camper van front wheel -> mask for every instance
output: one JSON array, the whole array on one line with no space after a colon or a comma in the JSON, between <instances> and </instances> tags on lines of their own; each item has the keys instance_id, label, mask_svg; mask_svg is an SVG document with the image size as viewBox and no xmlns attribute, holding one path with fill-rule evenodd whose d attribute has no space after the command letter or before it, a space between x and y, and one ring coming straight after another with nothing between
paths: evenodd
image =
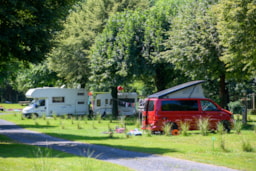
<instances>
[{"instance_id":1,"label":"camper van front wheel","mask_svg":"<svg viewBox=\"0 0 256 171\"><path fill-rule=\"evenodd\" d=\"M230 133L231 127L231 125L229 121L225 120L222 121L222 122L224 129L227 133Z\"/></svg>"}]
</instances>

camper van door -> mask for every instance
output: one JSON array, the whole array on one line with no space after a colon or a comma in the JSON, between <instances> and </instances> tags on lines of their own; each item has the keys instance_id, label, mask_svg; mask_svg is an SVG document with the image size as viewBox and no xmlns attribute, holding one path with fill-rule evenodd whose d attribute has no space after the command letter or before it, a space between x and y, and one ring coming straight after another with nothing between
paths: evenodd
<instances>
[{"instance_id":1,"label":"camper van door","mask_svg":"<svg viewBox=\"0 0 256 171\"><path fill-rule=\"evenodd\" d=\"M36 100L34 104L35 110L35 114L38 114L36 115L41 116L46 115L46 99L40 99Z\"/></svg>"}]
</instances>

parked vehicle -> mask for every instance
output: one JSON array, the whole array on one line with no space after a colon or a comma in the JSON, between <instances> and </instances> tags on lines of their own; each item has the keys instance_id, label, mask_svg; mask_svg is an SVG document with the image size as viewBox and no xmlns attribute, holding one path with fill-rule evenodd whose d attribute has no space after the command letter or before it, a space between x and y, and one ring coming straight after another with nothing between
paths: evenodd
<instances>
[{"instance_id":1,"label":"parked vehicle","mask_svg":"<svg viewBox=\"0 0 256 171\"><path fill-rule=\"evenodd\" d=\"M59 115L63 115L67 114L74 115L82 115L87 114L89 113L88 108L88 94L86 90L81 88L77 89L62 88L54 87L45 87L43 88L37 88L29 89L26 93L26 97L28 98L32 98L33 100L30 104L29 106L25 107L22 111L23 115L26 117L31 117L32 114L39 116L46 115L44 116Z\"/></svg>"},{"instance_id":2,"label":"parked vehicle","mask_svg":"<svg viewBox=\"0 0 256 171\"><path fill-rule=\"evenodd\" d=\"M118 99L114 99L118 101L118 111L119 115L132 115L136 114L136 107L137 97L137 93L133 92L128 92L126 93L118 93ZM96 95L93 101L94 101L93 106L93 110L94 114L99 114L101 115L105 114L107 115L112 114L112 105L113 99L112 97L110 93L102 93Z\"/></svg>"},{"instance_id":3,"label":"parked vehicle","mask_svg":"<svg viewBox=\"0 0 256 171\"><path fill-rule=\"evenodd\" d=\"M171 130L180 129L180 124L185 122L189 123L190 127L189 129L192 130L198 129L197 124L198 120L204 118L209 118L209 129L215 130L219 122L223 123L224 126L227 131L230 131L232 123L232 113L222 108L212 100L204 97L203 90L201 84L205 81L199 80L182 84L151 95L146 99L145 104L144 110L142 114L142 129L149 129L153 132L162 132L164 124L168 123L172 125Z\"/></svg>"}]
</instances>

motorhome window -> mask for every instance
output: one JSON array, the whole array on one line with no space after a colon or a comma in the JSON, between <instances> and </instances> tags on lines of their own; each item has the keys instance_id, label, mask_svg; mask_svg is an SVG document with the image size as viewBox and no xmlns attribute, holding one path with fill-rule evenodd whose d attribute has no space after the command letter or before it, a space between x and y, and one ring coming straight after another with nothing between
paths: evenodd
<instances>
[{"instance_id":1,"label":"motorhome window","mask_svg":"<svg viewBox=\"0 0 256 171\"><path fill-rule=\"evenodd\" d=\"M201 106L203 111L215 111L219 109L211 102L206 100L201 100L200 103L201 101Z\"/></svg>"},{"instance_id":2,"label":"motorhome window","mask_svg":"<svg viewBox=\"0 0 256 171\"><path fill-rule=\"evenodd\" d=\"M126 107L134 107L135 103L135 99L127 99L129 98L121 99L122 98L118 99L118 102L119 106Z\"/></svg>"},{"instance_id":3,"label":"motorhome window","mask_svg":"<svg viewBox=\"0 0 256 171\"><path fill-rule=\"evenodd\" d=\"M111 106L113 102L111 98L110 100L110 104Z\"/></svg>"},{"instance_id":4,"label":"motorhome window","mask_svg":"<svg viewBox=\"0 0 256 171\"><path fill-rule=\"evenodd\" d=\"M84 96L84 92L78 92L77 95L80 96Z\"/></svg>"},{"instance_id":5,"label":"motorhome window","mask_svg":"<svg viewBox=\"0 0 256 171\"><path fill-rule=\"evenodd\" d=\"M145 109L145 111L154 111L154 101L146 101L145 104L147 105L144 105Z\"/></svg>"},{"instance_id":6,"label":"motorhome window","mask_svg":"<svg viewBox=\"0 0 256 171\"><path fill-rule=\"evenodd\" d=\"M63 97L53 97L52 100L53 103L64 103L65 102L65 98Z\"/></svg>"},{"instance_id":7,"label":"motorhome window","mask_svg":"<svg viewBox=\"0 0 256 171\"><path fill-rule=\"evenodd\" d=\"M43 99L41 100L39 100L39 106L45 106L45 100Z\"/></svg>"},{"instance_id":8,"label":"motorhome window","mask_svg":"<svg viewBox=\"0 0 256 171\"><path fill-rule=\"evenodd\" d=\"M108 99L105 99L105 103L107 106L108 102Z\"/></svg>"},{"instance_id":9,"label":"motorhome window","mask_svg":"<svg viewBox=\"0 0 256 171\"><path fill-rule=\"evenodd\" d=\"M171 100L167 101L162 101L162 106L161 104L162 111L198 111L198 104L196 100Z\"/></svg>"},{"instance_id":10,"label":"motorhome window","mask_svg":"<svg viewBox=\"0 0 256 171\"><path fill-rule=\"evenodd\" d=\"M99 99L97 99L96 104L97 102L97 106L101 106L101 100Z\"/></svg>"},{"instance_id":11,"label":"motorhome window","mask_svg":"<svg viewBox=\"0 0 256 171\"><path fill-rule=\"evenodd\" d=\"M83 101L78 101L78 104L85 104L85 102Z\"/></svg>"}]
</instances>

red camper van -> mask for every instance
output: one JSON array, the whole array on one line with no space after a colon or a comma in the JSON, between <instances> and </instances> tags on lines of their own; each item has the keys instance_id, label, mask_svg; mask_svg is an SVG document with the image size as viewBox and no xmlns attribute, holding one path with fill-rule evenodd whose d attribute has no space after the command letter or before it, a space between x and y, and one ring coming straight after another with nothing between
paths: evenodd
<instances>
[{"instance_id":1,"label":"red camper van","mask_svg":"<svg viewBox=\"0 0 256 171\"><path fill-rule=\"evenodd\" d=\"M230 131L233 119L232 113L222 108L211 100L204 97L203 90L200 84L206 81L200 80L196 81L193 81L176 86L169 89L164 90L154 94L150 95L145 101L144 111L142 113L142 129L149 129L153 132L162 132L165 123L170 123L172 126L171 130L178 130L181 122L187 122L190 126L190 130L198 129L197 125L197 121L201 118L209 118L209 130L216 130L217 126L219 122L223 123L224 127L228 132Z\"/></svg>"}]
</instances>

